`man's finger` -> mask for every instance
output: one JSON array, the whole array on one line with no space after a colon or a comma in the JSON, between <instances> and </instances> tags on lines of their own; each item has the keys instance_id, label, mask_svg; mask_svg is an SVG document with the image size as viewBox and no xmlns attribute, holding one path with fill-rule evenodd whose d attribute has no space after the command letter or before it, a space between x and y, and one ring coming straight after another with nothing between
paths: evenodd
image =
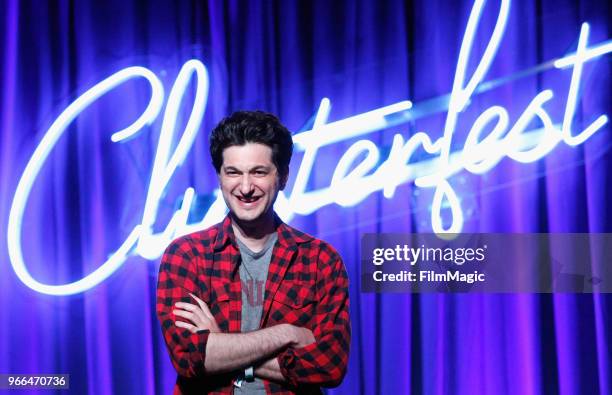
<instances>
[{"instance_id":1,"label":"man's finger","mask_svg":"<svg viewBox=\"0 0 612 395\"><path fill-rule=\"evenodd\" d=\"M190 296L195 299L198 304L203 312L209 319L213 319L214 321L214 317L210 311L206 303L192 293L189 293Z\"/></svg>"},{"instance_id":2,"label":"man's finger","mask_svg":"<svg viewBox=\"0 0 612 395\"><path fill-rule=\"evenodd\" d=\"M177 309L173 310L173 314L176 316L179 316L187 319L192 322L192 323L197 324L194 319L196 315L193 313L188 311L180 310L175 310Z\"/></svg>"},{"instance_id":3,"label":"man's finger","mask_svg":"<svg viewBox=\"0 0 612 395\"><path fill-rule=\"evenodd\" d=\"M195 333L197 332L197 328L195 326L185 322L181 321L175 321L175 325L178 327L186 329L193 333Z\"/></svg>"},{"instance_id":4,"label":"man's finger","mask_svg":"<svg viewBox=\"0 0 612 395\"><path fill-rule=\"evenodd\" d=\"M214 319L210 313L205 302L204 302L192 293L188 294L196 301L199 306L199 310L197 307L194 311L197 315L199 315L201 320L204 321L212 319Z\"/></svg>"},{"instance_id":5,"label":"man's finger","mask_svg":"<svg viewBox=\"0 0 612 395\"><path fill-rule=\"evenodd\" d=\"M198 325L202 322L204 322L210 318L206 315L206 314L202 309L202 308L197 305L192 304L184 302L179 302L175 303L175 308L181 308L188 311L192 312L195 316L197 316L200 322L196 322L194 318L190 320L192 321Z\"/></svg>"},{"instance_id":6,"label":"man's finger","mask_svg":"<svg viewBox=\"0 0 612 395\"><path fill-rule=\"evenodd\" d=\"M192 311L192 312L198 309L198 306L196 305L184 302L177 302L176 304L175 302L175 307L185 310Z\"/></svg>"}]
</instances>

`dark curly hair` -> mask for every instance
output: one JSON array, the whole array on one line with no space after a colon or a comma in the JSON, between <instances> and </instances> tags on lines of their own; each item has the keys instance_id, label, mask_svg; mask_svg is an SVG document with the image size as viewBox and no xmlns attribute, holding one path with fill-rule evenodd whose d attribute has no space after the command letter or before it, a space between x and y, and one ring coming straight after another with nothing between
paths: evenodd
<instances>
[{"instance_id":1,"label":"dark curly hair","mask_svg":"<svg viewBox=\"0 0 612 395\"><path fill-rule=\"evenodd\" d=\"M291 134L275 115L261 111L237 111L222 120L212 131L210 135L210 152L214 168L219 174L223 161L223 151L230 146L241 146L247 143L259 143L269 146L272 151L272 160L277 168L281 178L287 176L293 149L293 143Z\"/></svg>"}]
</instances>

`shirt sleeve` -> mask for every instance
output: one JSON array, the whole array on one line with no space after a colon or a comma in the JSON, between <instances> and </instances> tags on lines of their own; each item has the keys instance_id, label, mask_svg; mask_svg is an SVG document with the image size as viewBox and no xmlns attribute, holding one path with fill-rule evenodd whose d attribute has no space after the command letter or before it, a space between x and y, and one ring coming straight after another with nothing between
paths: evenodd
<instances>
[{"instance_id":1,"label":"shirt sleeve","mask_svg":"<svg viewBox=\"0 0 612 395\"><path fill-rule=\"evenodd\" d=\"M331 247L323 248L319 256L319 268L316 289L319 301L316 308L315 325L313 332L316 342L302 348L288 348L277 357L281 372L290 384L294 386L309 384L327 387L334 387L340 384L346 372L350 342L351 332L349 314L348 277L343 263L339 256Z\"/></svg>"},{"instance_id":2,"label":"shirt sleeve","mask_svg":"<svg viewBox=\"0 0 612 395\"><path fill-rule=\"evenodd\" d=\"M157 287L157 293L156 310L166 344L173 364L178 374L185 377L204 376L204 370L205 352L209 331L200 331L196 333L192 333L186 329L177 327L172 311L176 302L194 303L189 293L199 296L205 289L204 284L198 280L196 264L196 260L187 239L183 238L173 241L163 255L160 266Z\"/></svg>"}]
</instances>

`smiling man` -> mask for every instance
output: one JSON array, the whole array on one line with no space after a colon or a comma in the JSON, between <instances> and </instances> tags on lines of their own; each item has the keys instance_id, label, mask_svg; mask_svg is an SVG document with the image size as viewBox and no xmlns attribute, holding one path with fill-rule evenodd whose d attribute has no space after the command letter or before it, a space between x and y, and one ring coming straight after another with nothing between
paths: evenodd
<instances>
[{"instance_id":1,"label":"smiling man","mask_svg":"<svg viewBox=\"0 0 612 395\"><path fill-rule=\"evenodd\" d=\"M258 111L240 111L222 120L210 136L210 152L229 213L222 222L208 229L179 238L170 244L162 258L157 289L157 313L173 364L178 374L174 393L265 394L321 393L320 386L338 386L346 373L350 340L348 278L341 258L330 245L283 223L272 209L279 191L286 186L293 146L290 133L274 115Z\"/></svg>"}]
</instances>

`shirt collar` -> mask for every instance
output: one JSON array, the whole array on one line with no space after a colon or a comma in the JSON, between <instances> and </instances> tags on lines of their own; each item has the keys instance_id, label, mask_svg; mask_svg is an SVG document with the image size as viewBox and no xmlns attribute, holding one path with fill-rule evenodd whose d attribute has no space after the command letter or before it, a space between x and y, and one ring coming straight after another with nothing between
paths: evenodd
<instances>
[{"instance_id":1,"label":"shirt collar","mask_svg":"<svg viewBox=\"0 0 612 395\"><path fill-rule=\"evenodd\" d=\"M311 241L315 238L286 224L274 213L277 235L278 233L278 243L286 248ZM215 251L221 250L229 244L237 245L231 221L230 213L228 214L221 223L217 224L218 230L215 242L213 247Z\"/></svg>"}]
</instances>

